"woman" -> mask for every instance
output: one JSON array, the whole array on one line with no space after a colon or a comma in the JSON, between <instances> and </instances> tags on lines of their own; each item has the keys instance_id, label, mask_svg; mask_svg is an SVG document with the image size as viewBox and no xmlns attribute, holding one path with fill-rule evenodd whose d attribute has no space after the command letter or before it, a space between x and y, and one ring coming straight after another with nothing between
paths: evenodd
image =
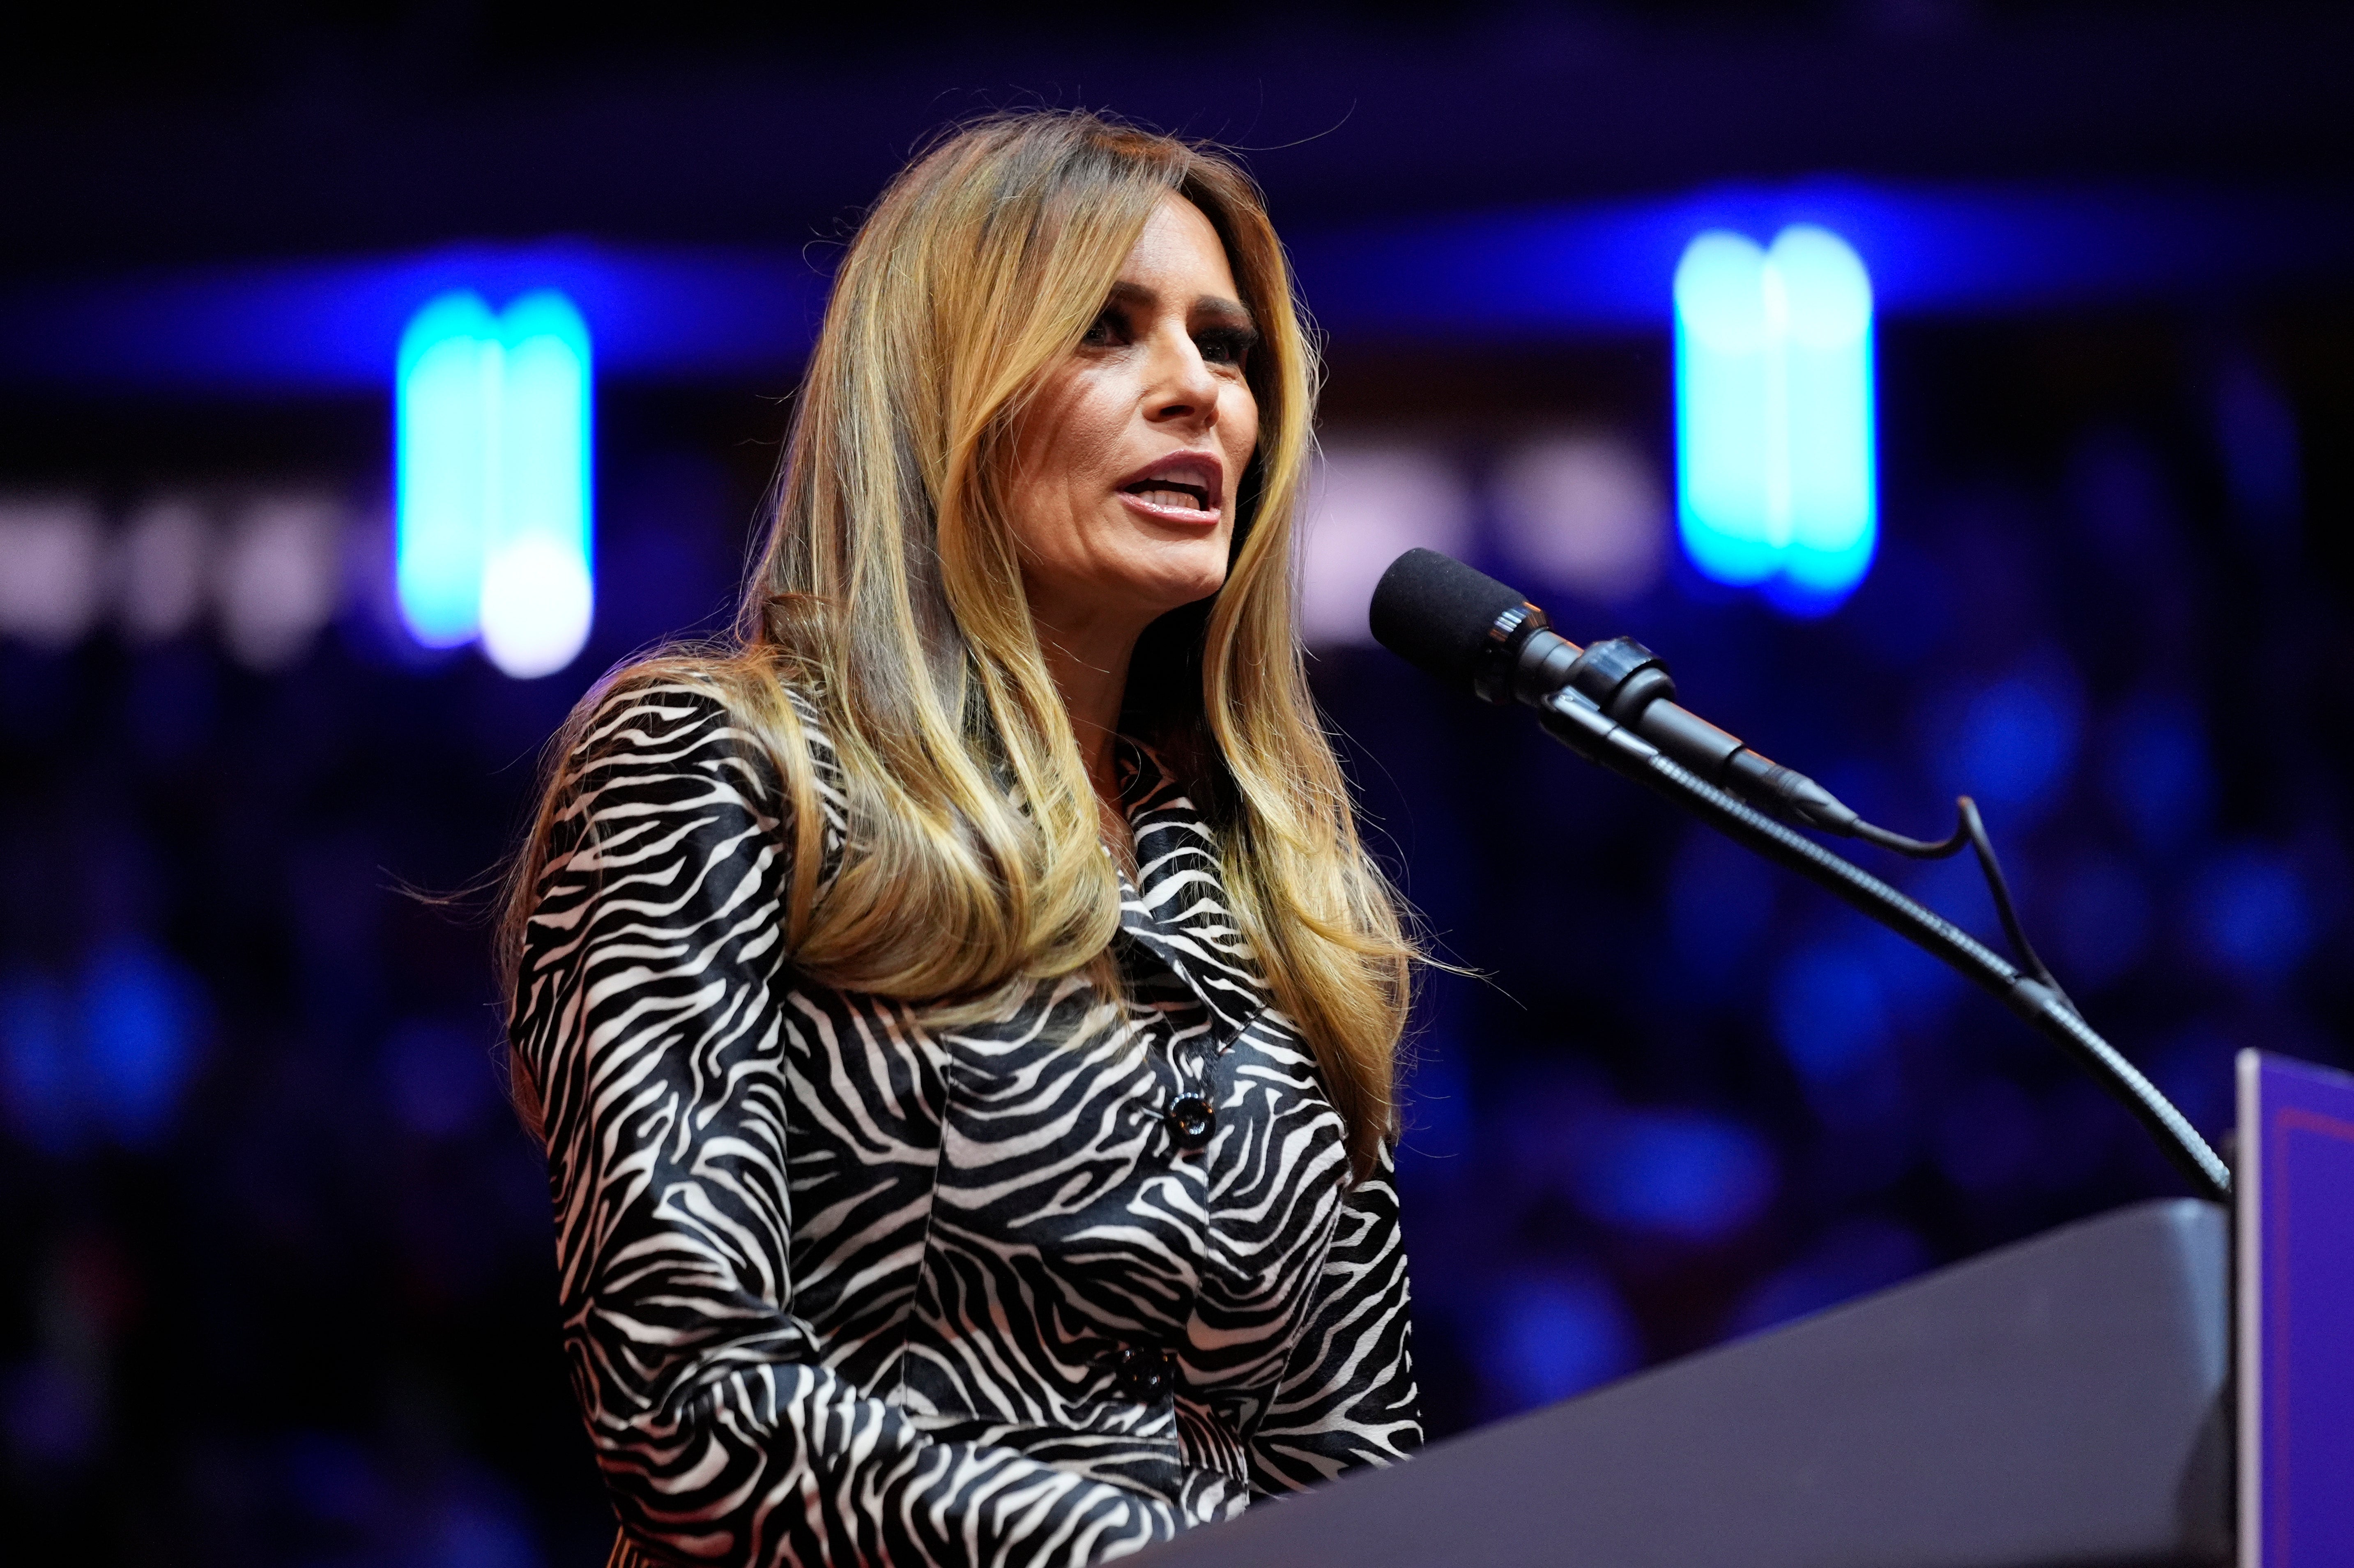
<instances>
[{"instance_id":1,"label":"woman","mask_svg":"<svg viewBox=\"0 0 2354 1568\"><path fill-rule=\"evenodd\" d=\"M844 257L796 414L774 526L730 648L626 668L581 704L516 878L507 927L517 1095L550 1148L567 1356L621 1529L618 1563L1065 1564L1111 1558L1418 1443L1403 1257L1386 1150L1410 949L1384 883L1360 849L1344 786L1307 694L1292 618L1292 519L1309 440L1313 370L1277 240L1248 179L1220 155L1082 114L1027 114L984 122L941 143L894 182Z\"/></svg>"}]
</instances>

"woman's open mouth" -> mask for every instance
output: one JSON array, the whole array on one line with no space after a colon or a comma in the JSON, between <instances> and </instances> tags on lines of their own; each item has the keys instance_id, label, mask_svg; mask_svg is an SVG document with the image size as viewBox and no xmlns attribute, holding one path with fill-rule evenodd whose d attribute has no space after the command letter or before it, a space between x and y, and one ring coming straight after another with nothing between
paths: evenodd
<instances>
[{"instance_id":1,"label":"woman's open mouth","mask_svg":"<svg viewBox=\"0 0 2354 1568\"><path fill-rule=\"evenodd\" d=\"M1219 504L1223 493L1223 465L1214 457L1200 453L1176 453L1159 461L1119 487L1117 493L1132 510L1158 521L1196 526L1216 524L1219 518Z\"/></svg>"},{"instance_id":2,"label":"woman's open mouth","mask_svg":"<svg viewBox=\"0 0 2354 1568\"><path fill-rule=\"evenodd\" d=\"M1204 488L1197 485L1173 483L1165 480L1152 480L1124 487L1119 493L1136 509L1168 520L1189 523L1214 523L1218 514Z\"/></svg>"}]
</instances>

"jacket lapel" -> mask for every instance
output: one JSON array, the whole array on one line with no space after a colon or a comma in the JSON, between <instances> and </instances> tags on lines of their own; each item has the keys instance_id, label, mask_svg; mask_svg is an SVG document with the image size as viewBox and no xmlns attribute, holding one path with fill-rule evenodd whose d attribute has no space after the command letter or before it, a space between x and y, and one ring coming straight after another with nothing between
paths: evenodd
<instances>
[{"instance_id":1,"label":"jacket lapel","mask_svg":"<svg viewBox=\"0 0 2354 1568\"><path fill-rule=\"evenodd\" d=\"M1230 1044L1268 1003L1263 976L1232 914L1220 868L1217 842L1208 824L1150 748L1123 737L1119 742L1123 805L1134 837L1139 878L1121 877L1121 929L1136 958L1146 959L1173 975L1209 1012L1221 1048Z\"/></svg>"}]
</instances>

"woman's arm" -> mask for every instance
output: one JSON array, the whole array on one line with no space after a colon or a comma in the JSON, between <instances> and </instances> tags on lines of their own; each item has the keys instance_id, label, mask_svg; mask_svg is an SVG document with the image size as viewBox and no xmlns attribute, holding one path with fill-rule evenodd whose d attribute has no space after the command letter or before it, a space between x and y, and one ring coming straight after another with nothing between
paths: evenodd
<instances>
[{"instance_id":1,"label":"woman's arm","mask_svg":"<svg viewBox=\"0 0 2354 1568\"><path fill-rule=\"evenodd\" d=\"M782 938L790 858L784 792L765 750L706 690L675 682L627 688L606 701L569 763L519 974L514 1043L541 1090L556 1202L565 1341L574 1383L609 1489L630 1538L656 1555L712 1563L1076 1564L1119 1554L1175 1532L1169 1506L997 1449L929 1442L891 1406L822 1367L811 1327L791 1311L785 1056L791 973Z\"/></svg>"},{"instance_id":2,"label":"woman's arm","mask_svg":"<svg viewBox=\"0 0 2354 1568\"><path fill-rule=\"evenodd\" d=\"M1393 1160L1385 1145L1378 1170L1357 1186L1347 1198L1297 1345L1275 1396L1251 1434L1250 1484L1255 1497L1300 1489L1361 1466L1394 1463L1419 1446L1423 1438L1412 1362L1407 1264L1400 1230Z\"/></svg>"}]
</instances>

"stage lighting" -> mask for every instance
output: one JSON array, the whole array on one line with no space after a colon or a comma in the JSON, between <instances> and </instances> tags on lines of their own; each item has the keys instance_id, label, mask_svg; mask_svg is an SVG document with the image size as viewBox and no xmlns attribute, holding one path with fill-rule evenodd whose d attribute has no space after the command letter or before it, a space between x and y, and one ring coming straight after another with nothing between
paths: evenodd
<instances>
[{"instance_id":1,"label":"stage lighting","mask_svg":"<svg viewBox=\"0 0 2354 1568\"><path fill-rule=\"evenodd\" d=\"M11 637L47 652L70 648L88 630L103 609L106 550L99 511L90 501L72 495L0 497L0 637Z\"/></svg>"},{"instance_id":2,"label":"stage lighting","mask_svg":"<svg viewBox=\"0 0 2354 1568\"><path fill-rule=\"evenodd\" d=\"M1299 553L1301 631L1306 641L1319 649L1372 645L1365 609L1383 570L1403 551L1416 546L1456 554L1469 549L1473 520L1473 500L1456 465L1437 452L1408 446L1355 445L1342 440L1324 449L1309 482Z\"/></svg>"},{"instance_id":3,"label":"stage lighting","mask_svg":"<svg viewBox=\"0 0 2354 1568\"><path fill-rule=\"evenodd\" d=\"M517 299L499 316L470 291L444 294L419 310L404 335L399 355L397 445L397 584L404 620L420 644L450 648L479 638L491 661L508 675L529 679L565 668L584 646L593 617L594 588L591 566L591 359L587 324L565 295L544 290Z\"/></svg>"},{"instance_id":4,"label":"stage lighting","mask_svg":"<svg viewBox=\"0 0 2354 1568\"><path fill-rule=\"evenodd\" d=\"M1507 457L1496 471L1492 492L1502 546L1510 561L1540 584L1559 586L1600 604L1617 605L1638 599L1659 580L1666 554L1667 510L1656 463L1634 443L1606 430L1573 430L1531 442Z\"/></svg>"},{"instance_id":5,"label":"stage lighting","mask_svg":"<svg viewBox=\"0 0 2354 1568\"><path fill-rule=\"evenodd\" d=\"M189 499L166 496L143 504L129 522L117 546L117 570L120 577L118 607L124 630L134 642L148 643L174 639L197 622L205 610L209 587L216 574L216 539L203 510Z\"/></svg>"},{"instance_id":6,"label":"stage lighting","mask_svg":"<svg viewBox=\"0 0 2354 1568\"><path fill-rule=\"evenodd\" d=\"M483 545L491 505L502 355L495 319L480 297L460 291L437 298L415 315L401 340L398 377L396 568L399 604L410 634L427 647L455 647L478 635Z\"/></svg>"},{"instance_id":7,"label":"stage lighting","mask_svg":"<svg viewBox=\"0 0 2354 1568\"><path fill-rule=\"evenodd\" d=\"M341 599L343 572L341 553L345 524L340 506L325 496L282 495L256 499L233 518L219 543L217 594L220 632L231 653L247 667L264 672L281 670L296 662L335 614Z\"/></svg>"},{"instance_id":8,"label":"stage lighting","mask_svg":"<svg viewBox=\"0 0 2354 1568\"><path fill-rule=\"evenodd\" d=\"M1679 528L1688 555L1701 573L1722 583L1765 588L1783 606L1805 612L1829 609L1852 590L1869 568L1877 537L1871 283L1861 262L1840 238L1816 226L1786 228L1767 249L1726 230L1704 232L1687 247L1674 279Z\"/></svg>"}]
</instances>

